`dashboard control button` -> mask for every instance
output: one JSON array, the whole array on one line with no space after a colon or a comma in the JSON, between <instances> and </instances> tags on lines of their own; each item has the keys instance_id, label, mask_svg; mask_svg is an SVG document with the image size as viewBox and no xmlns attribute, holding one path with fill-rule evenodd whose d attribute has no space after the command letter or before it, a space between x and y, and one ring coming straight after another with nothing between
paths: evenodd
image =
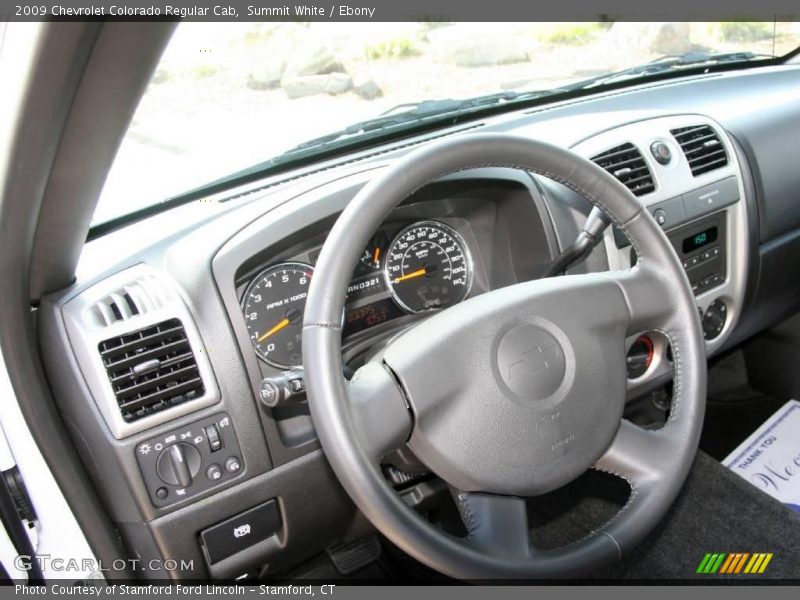
<instances>
[{"instance_id":1,"label":"dashboard control button","mask_svg":"<svg viewBox=\"0 0 800 600\"><path fill-rule=\"evenodd\" d=\"M700 260L697 256L684 260L683 265L684 269L688 269L699 264Z\"/></svg>"},{"instance_id":2,"label":"dashboard control button","mask_svg":"<svg viewBox=\"0 0 800 600\"><path fill-rule=\"evenodd\" d=\"M223 474L222 468L217 464L212 464L207 468L206 472L206 476L212 481L216 481L222 478Z\"/></svg>"},{"instance_id":3,"label":"dashboard control button","mask_svg":"<svg viewBox=\"0 0 800 600\"><path fill-rule=\"evenodd\" d=\"M651 144L650 149L653 156L658 163L664 165L668 164L671 161L672 155L670 148L664 141L656 141Z\"/></svg>"},{"instance_id":4,"label":"dashboard control button","mask_svg":"<svg viewBox=\"0 0 800 600\"><path fill-rule=\"evenodd\" d=\"M738 182L735 176L733 176L682 195L683 201L687 219L709 213L734 203L739 200L739 193Z\"/></svg>"},{"instance_id":5,"label":"dashboard control button","mask_svg":"<svg viewBox=\"0 0 800 600\"><path fill-rule=\"evenodd\" d=\"M204 550L209 563L216 563L269 537L279 531L281 527L281 518L277 503L274 499L204 530L200 534Z\"/></svg>"},{"instance_id":6,"label":"dashboard control button","mask_svg":"<svg viewBox=\"0 0 800 600\"><path fill-rule=\"evenodd\" d=\"M702 285L704 288L708 288L720 285L723 281L723 277L720 273L716 273L709 276L702 281Z\"/></svg>"},{"instance_id":7,"label":"dashboard control button","mask_svg":"<svg viewBox=\"0 0 800 600\"><path fill-rule=\"evenodd\" d=\"M222 448L222 439L215 423L206 427L205 430L206 436L211 452L216 452Z\"/></svg>"},{"instance_id":8,"label":"dashboard control button","mask_svg":"<svg viewBox=\"0 0 800 600\"><path fill-rule=\"evenodd\" d=\"M200 453L194 445L184 442L180 442L169 446L160 453L156 465L156 470L160 479L165 483L186 488L190 485L200 469L202 461Z\"/></svg>"},{"instance_id":9,"label":"dashboard control button","mask_svg":"<svg viewBox=\"0 0 800 600\"><path fill-rule=\"evenodd\" d=\"M226 472L233 473L237 473L241 468L241 463L239 457L231 456L225 460L224 464Z\"/></svg>"},{"instance_id":10,"label":"dashboard control button","mask_svg":"<svg viewBox=\"0 0 800 600\"><path fill-rule=\"evenodd\" d=\"M682 222L685 221L685 213L682 198L680 197L672 198L646 207L651 213L658 224L664 229L669 229Z\"/></svg>"},{"instance_id":11,"label":"dashboard control button","mask_svg":"<svg viewBox=\"0 0 800 600\"><path fill-rule=\"evenodd\" d=\"M162 499L166 499L168 495L168 489L164 487L161 487L156 490L155 494L157 498Z\"/></svg>"},{"instance_id":12,"label":"dashboard control button","mask_svg":"<svg viewBox=\"0 0 800 600\"><path fill-rule=\"evenodd\" d=\"M267 406L272 407L276 406L280 400L281 393L277 385L268 379L264 379L261 384L260 389L260 395L261 399Z\"/></svg>"},{"instance_id":13,"label":"dashboard control button","mask_svg":"<svg viewBox=\"0 0 800 600\"><path fill-rule=\"evenodd\" d=\"M305 399L305 391L304 372L301 366L296 368L282 372L273 376L263 379L260 388L260 397L263 404L270 408L274 408L280 405L295 403Z\"/></svg>"},{"instance_id":14,"label":"dashboard control button","mask_svg":"<svg viewBox=\"0 0 800 600\"><path fill-rule=\"evenodd\" d=\"M702 252L700 256L700 260L703 261L709 260L719 255L719 248L715 247Z\"/></svg>"}]
</instances>

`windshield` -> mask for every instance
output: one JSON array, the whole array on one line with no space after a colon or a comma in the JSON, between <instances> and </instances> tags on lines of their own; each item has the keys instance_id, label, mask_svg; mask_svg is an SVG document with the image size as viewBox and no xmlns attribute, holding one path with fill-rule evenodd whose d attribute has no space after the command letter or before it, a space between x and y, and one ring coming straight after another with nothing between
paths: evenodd
<instances>
[{"instance_id":1,"label":"windshield","mask_svg":"<svg viewBox=\"0 0 800 600\"><path fill-rule=\"evenodd\" d=\"M94 216L95 225L163 201L282 154L298 145L375 117L412 111L421 101L470 98L490 94L550 90L587 79L600 90L604 82L600 75L620 71L668 56L701 56L716 53L750 53L734 59L751 60L784 55L800 45L800 26L787 22L665 23L247 23L180 23L158 66L136 112L111 169ZM635 70L626 77L629 82L649 73ZM314 143L309 150L323 150L325 143ZM342 136L331 135L330 144Z\"/></svg>"}]
</instances>

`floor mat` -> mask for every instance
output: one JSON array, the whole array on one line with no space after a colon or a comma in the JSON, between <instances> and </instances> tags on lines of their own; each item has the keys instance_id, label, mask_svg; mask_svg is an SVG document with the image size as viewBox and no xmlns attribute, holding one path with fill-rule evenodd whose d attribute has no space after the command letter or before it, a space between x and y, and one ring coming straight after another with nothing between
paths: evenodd
<instances>
[{"instance_id":1,"label":"floor mat","mask_svg":"<svg viewBox=\"0 0 800 600\"><path fill-rule=\"evenodd\" d=\"M755 430L783 405L785 401L769 397L751 386L748 381L743 353L739 351L730 354L715 362L708 372L708 397L705 420L699 448L721 462Z\"/></svg>"},{"instance_id":2,"label":"floor mat","mask_svg":"<svg viewBox=\"0 0 800 600\"><path fill-rule=\"evenodd\" d=\"M713 580L728 579L750 584L767 579L785 579L800 582L800 515L743 480L703 452L699 452L682 493L662 523L650 536L619 563L595 574L596 579L672 579ZM697 574L697 570L707 553L772 553L773 557L763 574Z\"/></svg>"}]
</instances>

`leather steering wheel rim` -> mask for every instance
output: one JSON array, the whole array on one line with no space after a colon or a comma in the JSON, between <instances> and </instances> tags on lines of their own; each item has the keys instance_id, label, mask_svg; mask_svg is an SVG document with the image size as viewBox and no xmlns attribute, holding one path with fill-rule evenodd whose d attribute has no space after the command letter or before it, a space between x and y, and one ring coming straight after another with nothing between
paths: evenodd
<instances>
[{"instance_id":1,"label":"leather steering wheel rim","mask_svg":"<svg viewBox=\"0 0 800 600\"><path fill-rule=\"evenodd\" d=\"M563 578L581 576L621 558L657 525L679 493L696 453L704 414L706 382L705 347L694 299L685 272L664 233L628 189L595 164L562 148L513 135L476 133L429 144L405 156L363 188L338 218L319 256L307 298L303 326L303 357L311 414L323 449L338 479L363 514L395 545L435 570L458 579ZM341 317L351 273L371 235L400 203L424 185L452 173L484 167L515 167L565 184L604 211L631 242L639 257L635 266L624 271L562 277L519 284L482 294L434 315L398 337L381 358L362 367L349 383L342 378ZM529 541L524 496L547 492L576 477L590 467L625 478L632 489L627 503L613 519L581 540L557 549L535 549ZM625 392L624 338L647 329L664 332L672 347L674 370L673 402L668 421L660 430L644 430L621 418ZM407 507L381 474L378 462L388 451L408 444L433 471L461 491L456 497L469 535L458 539L438 529ZM506 345L516 352L520 335L542 351L542 338L555 345L562 372L559 389L546 397L527 398L507 389L508 377L498 365ZM476 427L475 407L490 407L485 426L509 428L509 447L495 437L492 449ZM425 348L458 341L451 360L432 365ZM459 382L445 389L430 384L431 367ZM475 442L454 437L456 424L474 432ZM541 423L564 412L566 422L547 427ZM464 338L461 328L481 323L476 335ZM594 381L595 396L583 398ZM461 460L460 454L474 454L475 460Z\"/></svg>"}]
</instances>

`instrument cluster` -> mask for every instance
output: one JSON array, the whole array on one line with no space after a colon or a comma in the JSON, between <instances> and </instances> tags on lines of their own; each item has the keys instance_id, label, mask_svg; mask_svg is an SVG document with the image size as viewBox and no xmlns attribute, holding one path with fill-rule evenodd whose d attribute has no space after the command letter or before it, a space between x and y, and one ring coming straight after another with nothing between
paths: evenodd
<instances>
[{"instance_id":1,"label":"instrument cluster","mask_svg":"<svg viewBox=\"0 0 800 600\"><path fill-rule=\"evenodd\" d=\"M469 248L460 234L450 226L437 220L423 220L398 228L381 229L372 238L364 250L348 287L343 322L343 336L346 337L401 316L444 309L464 300L470 292L473 275L473 265ZM272 366L287 369L302 364L301 334L304 309L310 281L314 276L317 251L309 255L308 262L291 261L270 265L255 275L247 286L240 302L249 335L258 356Z\"/></svg>"}]
</instances>

